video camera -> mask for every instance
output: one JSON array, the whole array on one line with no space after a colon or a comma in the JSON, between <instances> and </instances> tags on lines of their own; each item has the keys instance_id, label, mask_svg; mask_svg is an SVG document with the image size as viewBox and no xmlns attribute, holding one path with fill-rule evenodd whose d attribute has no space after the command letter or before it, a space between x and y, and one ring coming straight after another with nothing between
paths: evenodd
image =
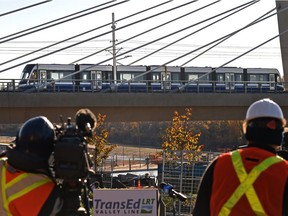
<instances>
[{"instance_id":1,"label":"video camera","mask_svg":"<svg viewBox=\"0 0 288 216\"><path fill-rule=\"evenodd\" d=\"M64 180L76 180L86 178L88 174L90 167L87 149L87 144L85 140L83 135L78 130L76 126L72 125L71 118L68 118L67 123L64 128L56 129L57 133L57 139L55 145L55 150L54 154L55 166L55 177L60 178Z\"/></svg>"},{"instance_id":2,"label":"video camera","mask_svg":"<svg viewBox=\"0 0 288 216\"><path fill-rule=\"evenodd\" d=\"M92 164L89 157L88 150L88 144L86 141L86 137L92 137L92 131L96 124L96 118L90 110L86 109L81 109L76 113L74 125L71 121L71 117L67 118L67 123L64 123L61 115L62 126L56 125L55 128L57 138L55 143L54 160L54 168L55 178L61 182L60 184L64 192L64 205L62 209L61 215L89 215L90 209L87 188L88 188L87 181L89 182L89 174L94 174L94 172L91 168ZM84 209L80 207L82 201Z\"/></svg>"},{"instance_id":3,"label":"video camera","mask_svg":"<svg viewBox=\"0 0 288 216\"><path fill-rule=\"evenodd\" d=\"M169 195L171 197L175 199L176 198L177 198L181 201L183 202L187 200L187 196L186 196L183 194L174 190L174 187L170 184L166 184L165 182L161 182L163 183L160 183L159 187L164 193Z\"/></svg>"}]
</instances>

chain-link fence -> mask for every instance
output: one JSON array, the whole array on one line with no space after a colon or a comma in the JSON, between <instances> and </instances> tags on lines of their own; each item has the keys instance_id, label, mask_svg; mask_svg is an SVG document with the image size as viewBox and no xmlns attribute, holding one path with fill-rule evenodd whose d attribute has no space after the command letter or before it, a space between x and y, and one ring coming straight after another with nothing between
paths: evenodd
<instances>
[{"instance_id":1,"label":"chain-link fence","mask_svg":"<svg viewBox=\"0 0 288 216\"><path fill-rule=\"evenodd\" d=\"M176 151L169 152L164 151L160 161L148 155L141 157L124 157L120 155L114 155L102 162L101 167L98 167L101 173L106 173L103 176L104 187L108 188L112 188L114 184L118 184L112 176L117 176L117 180L121 181L126 186L137 187L137 182L141 176L143 177L147 172L150 176L155 177L154 181L159 185L161 182L172 185L174 190L183 194L188 198L185 202L182 202L178 199L174 199L169 196L169 194L161 193L162 198L166 208L166 215L192 215L193 209L197 195L197 191L200 183L201 178L205 170L212 160L220 154L215 152Z\"/></svg>"},{"instance_id":2,"label":"chain-link fence","mask_svg":"<svg viewBox=\"0 0 288 216\"><path fill-rule=\"evenodd\" d=\"M174 200L170 198L168 194L162 194L164 203L166 204L166 209L167 215L171 214L176 208L176 215L192 215L193 208L195 203L198 187L200 183L201 178L205 170L209 164L220 153L204 152L178 151L174 151L172 152L163 152L163 162L158 167L158 176L159 182L164 182L172 185L174 190L183 194L187 196L187 200L184 202L182 202L178 199L175 200L176 204L173 210L173 204Z\"/></svg>"}]
</instances>

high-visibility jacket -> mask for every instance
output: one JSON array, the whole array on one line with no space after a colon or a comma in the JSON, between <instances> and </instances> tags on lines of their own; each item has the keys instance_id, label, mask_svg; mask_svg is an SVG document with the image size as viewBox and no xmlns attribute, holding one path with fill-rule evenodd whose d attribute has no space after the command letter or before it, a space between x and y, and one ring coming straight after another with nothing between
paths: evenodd
<instances>
[{"instance_id":1,"label":"high-visibility jacket","mask_svg":"<svg viewBox=\"0 0 288 216\"><path fill-rule=\"evenodd\" d=\"M252 147L234 151L222 155L218 158L214 169L212 191L210 203L211 216L215 215L220 216L228 215L235 216L243 215L247 216L252 215L265 215L278 216L282 215L284 190L288 175L288 162L272 153L258 148Z\"/></svg>"},{"instance_id":2,"label":"high-visibility jacket","mask_svg":"<svg viewBox=\"0 0 288 216\"><path fill-rule=\"evenodd\" d=\"M55 184L47 175L29 173L17 170L10 165L4 160L0 160L0 166L1 180L0 189L1 193L0 198L0 216L34 216L38 215L42 207L52 191L55 186Z\"/></svg>"}]
</instances>

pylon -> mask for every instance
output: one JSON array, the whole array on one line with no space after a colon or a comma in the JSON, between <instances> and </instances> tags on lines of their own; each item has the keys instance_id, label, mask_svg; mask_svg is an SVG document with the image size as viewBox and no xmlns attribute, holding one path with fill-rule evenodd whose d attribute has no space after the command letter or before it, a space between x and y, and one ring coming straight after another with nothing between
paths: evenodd
<instances>
[{"instance_id":1,"label":"pylon","mask_svg":"<svg viewBox=\"0 0 288 216\"><path fill-rule=\"evenodd\" d=\"M140 189L141 189L140 177L139 179L138 177L138 183L137 188Z\"/></svg>"}]
</instances>

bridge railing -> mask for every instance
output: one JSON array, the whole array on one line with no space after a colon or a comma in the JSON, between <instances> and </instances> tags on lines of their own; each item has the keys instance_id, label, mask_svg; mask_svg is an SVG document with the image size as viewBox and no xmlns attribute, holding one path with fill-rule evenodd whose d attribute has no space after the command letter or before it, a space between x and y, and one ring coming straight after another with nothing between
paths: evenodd
<instances>
[{"instance_id":1,"label":"bridge railing","mask_svg":"<svg viewBox=\"0 0 288 216\"><path fill-rule=\"evenodd\" d=\"M52 81L39 83L38 80L29 80L29 84L22 84L23 82L19 85L21 79L0 79L0 91L3 92L108 92L106 93L113 92L140 92L145 93L156 92L167 93L172 92L195 93L262 93L266 92L277 93L281 93L288 89L288 83L279 83L263 81L262 82L248 81L224 81L220 82L212 81L182 81L184 80L162 81L139 80L128 82L124 82L119 80L114 83L114 80L107 81L97 80L91 80L93 81L71 79L63 81L52 82ZM283 87L287 86L287 88Z\"/></svg>"},{"instance_id":2,"label":"bridge railing","mask_svg":"<svg viewBox=\"0 0 288 216\"><path fill-rule=\"evenodd\" d=\"M18 91L18 84L20 80L18 79L0 79L0 91L4 91L13 92Z\"/></svg>"}]
</instances>

